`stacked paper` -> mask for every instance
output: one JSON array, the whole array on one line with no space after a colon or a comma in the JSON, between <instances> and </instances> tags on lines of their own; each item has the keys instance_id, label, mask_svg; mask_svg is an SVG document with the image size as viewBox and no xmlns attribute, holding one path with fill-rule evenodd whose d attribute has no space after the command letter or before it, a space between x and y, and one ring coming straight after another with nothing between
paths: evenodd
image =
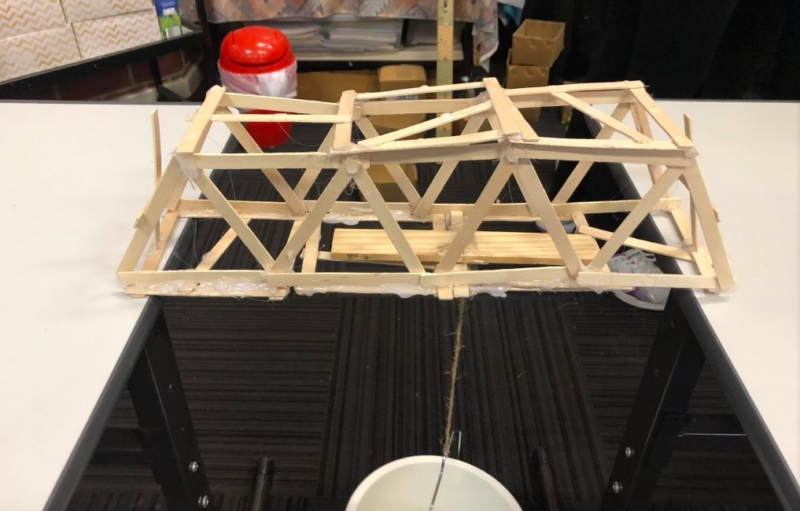
<instances>
[{"instance_id":1,"label":"stacked paper","mask_svg":"<svg viewBox=\"0 0 800 511\"><path fill-rule=\"evenodd\" d=\"M398 47L402 31L402 20L358 18L351 16L335 16L331 19L316 21L299 20L285 21L272 21L265 24L271 27L281 30L286 36L295 52L314 52L328 50L345 52L390 50Z\"/></svg>"}]
</instances>

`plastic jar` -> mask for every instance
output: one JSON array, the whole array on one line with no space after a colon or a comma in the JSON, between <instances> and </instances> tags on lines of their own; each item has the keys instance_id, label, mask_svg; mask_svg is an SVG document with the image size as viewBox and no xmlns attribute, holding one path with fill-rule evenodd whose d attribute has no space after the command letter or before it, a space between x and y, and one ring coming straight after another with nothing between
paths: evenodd
<instances>
[{"instance_id":1,"label":"plastic jar","mask_svg":"<svg viewBox=\"0 0 800 511\"><path fill-rule=\"evenodd\" d=\"M227 34L221 45L218 67L223 85L231 92L292 98L297 96L297 63L288 40L283 33L275 29L259 26L253 26L236 30ZM292 123L277 123L249 122L244 126L261 148L274 147L286 143L290 137ZM271 114L275 111L255 110L246 113L259 114Z\"/></svg>"}]
</instances>

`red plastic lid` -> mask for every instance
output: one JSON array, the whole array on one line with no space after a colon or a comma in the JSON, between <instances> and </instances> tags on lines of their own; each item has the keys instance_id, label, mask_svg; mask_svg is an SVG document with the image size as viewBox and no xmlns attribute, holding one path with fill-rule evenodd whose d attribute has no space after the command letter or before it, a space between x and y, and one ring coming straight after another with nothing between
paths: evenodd
<instances>
[{"instance_id":1,"label":"red plastic lid","mask_svg":"<svg viewBox=\"0 0 800 511\"><path fill-rule=\"evenodd\" d=\"M246 74L259 74L284 69L296 61L290 45L284 34L278 30L260 26L253 26L236 30L227 34L221 45L219 65L227 71Z\"/></svg>"}]
</instances>

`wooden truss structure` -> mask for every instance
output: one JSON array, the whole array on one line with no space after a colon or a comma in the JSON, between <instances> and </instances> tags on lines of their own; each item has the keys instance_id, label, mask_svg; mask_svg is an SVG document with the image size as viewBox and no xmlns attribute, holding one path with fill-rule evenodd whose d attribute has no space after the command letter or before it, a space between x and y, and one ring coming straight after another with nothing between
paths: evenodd
<instances>
[{"instance_id":1,"label":"wooden truss structure","mask_svg":"<svg viewBox=\"0 0 800 511\"><path fill-rule=\"evenodd\" d=\"M567 289L602 290L641 286L705 289L716 293L733 287L734 281L711 203L697 161L691 134L678 129L647 93L641 82L596 83L504 90L493 77L479 82L372 93L344 92L338 104L228 93L223 87L212 87L136 224L134 235L117 272L131 295L259 296L280 299L293 287L300 294L335 292L434 294L444 299L494 291ZM594 162L645 163L652 179L652 188L639 200L567 202ZM168 240L179 218L223 218L231 228L193 270L159 271L158 267ZM330 123L331 130L316 152L264 154L244 128L242 122ZM519 109L569 105L602 123L596 139L583 140L541 137L524 119ZM278 202L228 200L205 173L212 169L260 169L283 200ZM630 274L610 273L607 262L624 245L696 264L696 275ZM471 204L437 203L438 196L460 161L493 160L498 164L477 200ZM671 216L682 237L681 246L669 246L631 237L638 225L651 213ZM538 160L571 160L579 163L553 201L549 200L534 167ZM270 254L248 224L252 220L279 220L295 222L288 240L278 254ZM317 272L317 260L326 258L356 261L381 261L406 267L406 272ZM248 153L208 154L200 151L212 123L224 123ZM216 261L237 236L262 268L255 270L214 270ZM435 114L432 119L379 136L368 117L409 113ZM371 164L384 164L407 201L385 203L367 171ZM424 195L420 195L399 164L437 162L440 168ZM330 253L322 253L319 247L322 222L378 221L383 229L336 228ZM539 221L546 227L546 233L492 232L478 230L485 221ZM614 233L588 225L586 214L628 213ZM475 98L399 100L395 97L484 88ZM459 136L407 140L463 118L467 124ZM498 203L497 198L513 175L524 197L524 203ZM692 199L689 215L668 191L677 181L687 188ZM337 169L316 200L305 199L323 169ZM366 202L338 201L340 195L354 181ZM180 198L189 180L205 195L203 199ZM238 114L230 108L288 112L281 114ZM281 171L301 173L297 186L289 186ZM402 222L429 223L429 230L402 229ZM567 234L560 221L571 220L578 226L576 234ZM651 120L666 134L666 140L654 140ZM355 144L351 140L354 124L365 138ZM503 263L506 267L488 269L484 263ZM621 122L631 113L635 128ZM615 105L610 115L596 106ZM701 231L708 251L700 246ZM626 138L611 140L616 133Z\"/></svg>"}]
</instances>

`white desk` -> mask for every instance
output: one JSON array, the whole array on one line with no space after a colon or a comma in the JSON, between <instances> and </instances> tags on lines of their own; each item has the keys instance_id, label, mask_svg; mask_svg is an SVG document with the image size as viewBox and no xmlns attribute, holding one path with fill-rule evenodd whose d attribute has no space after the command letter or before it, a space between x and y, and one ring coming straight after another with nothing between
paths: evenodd
<instances>
[{"instance_id":1,"label":"white desk","mask_svg":"<svg viewBox=\"0 0 800 511\"><path fill-rule=\"evenodd\" d=\"M720 212L722 234L737 283L736 289L722 297L696 292L696 298L716 337L713 341L718 351L715 368L724 385L736 411L774 483L783 473L784 485L794 485L795 500L800 476L800 304L800 103L659 101L663 109L680 126L684 112L693 118L693 136L700 154L698 162L713 202ZM643 165L626 165L630 178L642 196L650 186L649 174ZM656 219L656 224L668 243L676 243L679 238L671 221L663 216ZM672 194L683 197L688 209L688 197L683 186L675 185ZM683 273L693 273L691 264L680 262ZM711 359L708 345L703 348ZM782 461L784 467L774 466Z\"/></svg>"},{"instance_id":2,"label":"white desk","mask_svg":"<svg viewBox=\"0 0 800 511\"><path fill-rule=\"evenodd\" d=\"M0 103L0 214L3 219L3 238L0 265L4 270L0 302L0 450L4 459L0 466L0 510L24 511L66 507L61 497L51 497L80 443L93 445L106 420L102 420L98 431L88 431L86 426L111 410L96 410L146 302L124 295L114 272L131 237L134 218L148 200L153 188L153 158L149 115L154 105ZM194 105L159 105L165 160L186 130L185 118L198 108ZM206 149L220 151L228 138L225 128L211 130Z\"/></svg>"}]
</instances>

